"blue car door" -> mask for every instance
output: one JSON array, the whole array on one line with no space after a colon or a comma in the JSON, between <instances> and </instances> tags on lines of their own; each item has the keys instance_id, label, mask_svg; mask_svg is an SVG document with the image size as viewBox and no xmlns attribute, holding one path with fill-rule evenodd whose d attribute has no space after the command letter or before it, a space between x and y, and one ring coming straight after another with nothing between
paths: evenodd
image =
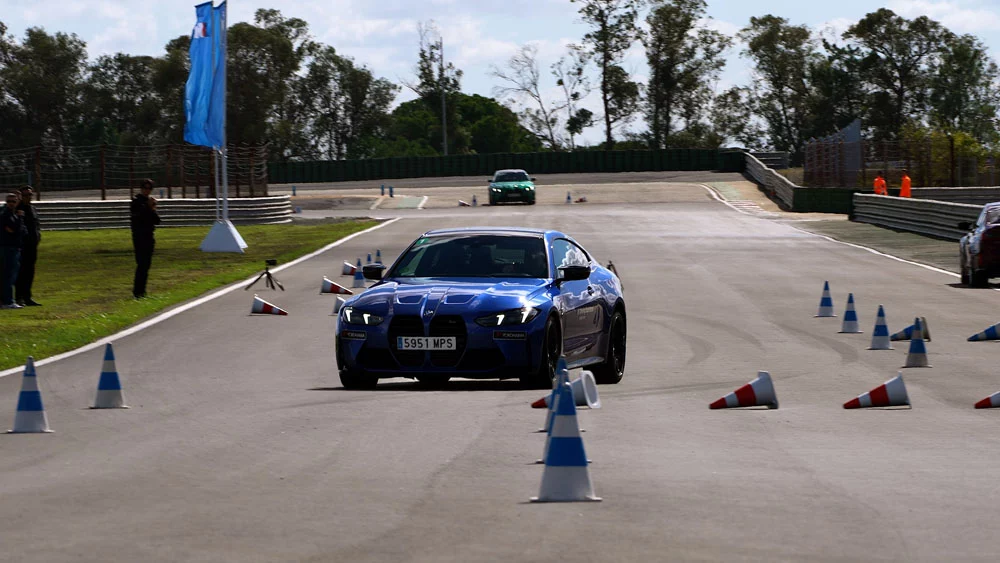
<instances>
[{"instance_id":1,"label":"blue car door","mask_svg":"<svg viewBox=\"0 0 1000 563\"><path fill-rule=\"evenodd\" d=\"M569 363L594 355L603 321L603 310L599 303L600 293L590 279L580 280L563 282L558 289L554 302L562 319L564 346L564 353ZM557 239L552 242L551 251L556 278L560 275L559 268L576 265L592 267L590 258L582 248L567 239Z\"/></svg>"}]
</instances>

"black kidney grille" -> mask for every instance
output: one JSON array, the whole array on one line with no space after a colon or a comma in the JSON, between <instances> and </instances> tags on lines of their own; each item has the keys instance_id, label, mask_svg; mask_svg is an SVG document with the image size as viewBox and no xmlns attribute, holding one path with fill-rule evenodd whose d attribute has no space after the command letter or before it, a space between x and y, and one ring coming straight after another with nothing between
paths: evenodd
<instances>
[{"instance_id":1,"label":"black kidney grille","mask_svg":"<svg viewBox=\"0 0 1000 563\"><path fill-rule=\"evenodd\" d=\"M431 351L429 356L433 365L443 367L454 367L462 357L467 343L467 332L465 321L459 316L445 316L435 316L430 323L429 333L431 337L456 336L456 349L452 351Z\"/></svg>"},{"instance_id":2,"label":"black kidney grille","mask_svg":"<svg viewBox=\"0 0 1000 563\"><path fill-rule=\"evenodd\" d=\"M394 316L391 321L388 332L389 344L394 357L401 365L409 367L418 367L423 365L425 352L419 351L399 351L397 348L397 338L401 336L408 337L420 337L425 336L423 323L419 316Z\"/></svg>"}]
</instances>

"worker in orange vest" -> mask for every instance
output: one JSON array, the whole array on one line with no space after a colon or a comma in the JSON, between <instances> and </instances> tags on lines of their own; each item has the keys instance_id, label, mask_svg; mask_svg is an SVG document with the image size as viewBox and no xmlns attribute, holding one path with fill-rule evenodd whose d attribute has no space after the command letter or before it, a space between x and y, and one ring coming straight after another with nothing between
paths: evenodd
<instances>
[{"instance_id":1,"label":"worker in orange vest","mask_svg":"<svg viewBox=\"0 0 1000 563\"><path fill-rule=\"evenodd\" d=\"M902 171L901 187L899 197L903 197L908 198L912 197L911 188L911 180L908 175L906 169Z\"/></svg>"},{"instance_id":2,"label":"worker in orange vest","mask_svg":"<svg viewBox=\"0 0 1000 563\"><path fill-rule=\"evenodd\" d=\"M874 191L875 195L888 195L886 182L883 177L883 173L879 172L876 177L873 183Z\"/></svg>"}]
</instances>

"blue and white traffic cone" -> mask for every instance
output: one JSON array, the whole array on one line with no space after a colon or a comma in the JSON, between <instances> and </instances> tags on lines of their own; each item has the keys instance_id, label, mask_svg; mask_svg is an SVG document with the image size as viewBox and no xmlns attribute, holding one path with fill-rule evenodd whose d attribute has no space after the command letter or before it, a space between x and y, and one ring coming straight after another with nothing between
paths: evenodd
<instances>
[{"instance_id":1,"label":"blue and white traffic cone","mask_svg":"<svg viewBox=\"0 0 1000 563\"><path fill-rule=\"evenodd\" d=\"M107 343L97 393L94 404L91 408L97 409L118 408L129 408L125 404L119 376L116 367L112 343Z\"/></svg>"},{"instance_id":2,"label":"blue and white traffic cone","mask_svg":"<svg viewBox=\"0 0 1000 563\"><path fill-rule=\"evenodd\" d=\"M352 288L365 288L365 279L363 274L361 270L355 272L353 280Z\"/></svg>"},{"instance_id":3,"label":"blue and white traffic cone","mask_svg":"<svg viewBox=\"0 0 1000 563\"><path fill-rule=\"evenodd\" d=\"M851 334L864 332L860 330L854 302L853 293L849 293L848 299L843 320L842 327L840 333L846 333Z\"/></svg>"},{"instance_id":4,"label":"blue and white traffic cone","mask_svg":"<svg viewBox=\"0 0 1000 563\"><path fill-rule=\"evenodd\" d=\"M570 204L572 203L571 192L569 191L568 190L565 201L566 204Z\"/></svg>"},{"instance_id":5,"label":"blue and white traffic cone","mask_svg":"<svg viewBox=\"0 0 1000 563\"><path fill-rule=\"evenodd\" d=\"M818 312L816 317L835 317L833 308L833 304L828 281L825 281Z\"/></svg>"},{"instance_id":6,"label":"blue and white traffic cone","mask_svg":"<svg viewBox=\"0 0 1000 563\"><path fill-rule=\"evenodd\" d=\"M8 433L51 433L38 386L33 357L28 356L23 375L22 386L20 391L14 425Z\"/></svg>"},{"instance_id":7,"label":"blue and white traffic cone","mask_svg":"<svg viewBox=\"0 0 1000 563\"><path fill-rule=\"evenodd\" d=\"M394 198L394 187L390 185L389 188L389 194L391 198Z\"/></svg>"},{"instance_id":8,"label":"blue and white traffic cone","mask_svg":"<svg viewBox=\"0 0 1000 563\"><path fill-rule=\"evenodd\" d=\"M366 259L366 265L368 265L372 264L373 260L372 259L372 254L370 253L368 253Z\"/></svg>"},{"instance_id":9,"label":"blue and white traffic cone","mask_svg":"<svg viewBox=\"0 0 1000 563\"><path fill-rule=\"evenodd\" d=\"M922 335L921 322L920 318L916 318L914 324L914 329L911 337L909 350L907 356L904 368L921 367L932 367L928 362L927 354L925 344Z\"/></svg>"},{"instance_id":10,"label":"blue and white traffic cone","mask_svg":"<svg viewBox=\"0 0 1000 563\"><path fill-rule=\"evenodd\" d=\"M473 207L478 206L477 198L478 197L474 194L472 198L472 205Z\"/></svg>"},{"instance_id":11,"label":"blue and white traffic cone","mask_svg":"<svg viewBox=\"0 0 1000 563\"><path fill-rule=\"evenodd\" d=\"M385 186L383 183L380 188L380 195L383 196L385 195Z\"/></svg>"},{"instance_id":12,"label":"blue and white traffic cone","mask_svg":"<svg viewBox=\"0 0 1000 563\"><path fill-rule=\"evenodd\" d=\"M381 264L382 262L382 258L380 249L376 249L375 262Z\"/></svg>"},{"instance_id":13,"label":"blue and white traffic cone","mask_svg":"<svg viewBox=\"0 0 1000 563\"><path fill-rule=\"evenodd\" d=\"M878 310L876 322L873 330L873 334L871 344L868 350L892 350L891 342L883 306L880 303Z\"/></svg>"},{"instance_id":14,"label":"blue and white traffic cone","mask_svg":"<svg viewBox=\"0 0 1000 563\"><path fill-rule=\"evenodd\" d=\"M909 326L898 332L891 335L890 339L893 341L904 341L911 340L916 328L916 324ZM927 342L931 341L929 326L925 317L920 317L921 333L923 340Z\"/></svg>"},{"instance_id":15,"label":"blue and white traffic cone","mask_svg":"<svg viewBox=\"0 0 1000 563\"><path fill-rule=\"evenodd\" d=\"M1000 322L987 328L983 331L973 335L968 338L967 341L972 342L977 341L1000 340Z\"/></svg>"},{"instance_id":16,"label":"blue and white traffic cone","mask_svg":"<svg viewBox=\"0 0 1000 563\"><path fill-rule=\"evenodd\" d=\"M532 403L532 408L547 408L547 414L544 426L537 431L539 432L549 432L551 428L552 418L554 415L554 399L557 391L563 383L569 384L569 380L567 364L564 357L561 355L557 362L556 373L556 377L553 382L552 392L548 395L539 400Z\"/></svg>"},{"instance_id":17,"label":"blue and white traffic cone","mask_svg":"<svg viewBox=\"0 0 1000 563\"><path fill-rule=\"evenodd\" d=\"M545 457L545 465L539 495L531 499L532 502L557 502L600 501L601 499L595 495L589 473L588 462L578 424L575 403L572 390L568 384L562 384L557 391L555 402L555 414L553 418L549 444Z\"/></svg>"}]
</instances>

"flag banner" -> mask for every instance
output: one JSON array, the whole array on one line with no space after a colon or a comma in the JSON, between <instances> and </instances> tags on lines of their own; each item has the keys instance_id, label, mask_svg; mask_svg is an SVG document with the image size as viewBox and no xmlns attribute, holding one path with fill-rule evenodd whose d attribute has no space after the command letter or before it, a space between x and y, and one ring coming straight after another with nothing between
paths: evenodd
<instances>
[{"instance_id":1,"label":"flag banner","mask_svg":"<svg viewBox=\"0 0 1000 563\"><path fill-rule=\"evenodd\" d=\"M213 41L213 79L212 92L205 133L210 145L222 148L225 147L226 99L227 32L226 1L213 9L213 24L211 28L215 31Z\"/></svg>"},{"instance_id":2,"label":"flag banner","mask_svg":"<svg viewBox=\"0 0 1000 563\"><path fill-rule=\"evenodd\" d=\"M213 9L212 2L206 2L196 6L196 22L192 30L189 53L190 59L190 71L185 91L185 117L184 140L192 144L210 147L218 147L222 145L224 137L221 131L224 121L224 81L222 85L223 93L219 97L214 86L218 67L222 67L222 72L224 77L224 64L218 65L219 60L225 61L225 44L219 42L225 39L225 4ZM222 115L216 124L214 120L220 112L216 107L222 107Z\"/></svg>"}]
</instances>

